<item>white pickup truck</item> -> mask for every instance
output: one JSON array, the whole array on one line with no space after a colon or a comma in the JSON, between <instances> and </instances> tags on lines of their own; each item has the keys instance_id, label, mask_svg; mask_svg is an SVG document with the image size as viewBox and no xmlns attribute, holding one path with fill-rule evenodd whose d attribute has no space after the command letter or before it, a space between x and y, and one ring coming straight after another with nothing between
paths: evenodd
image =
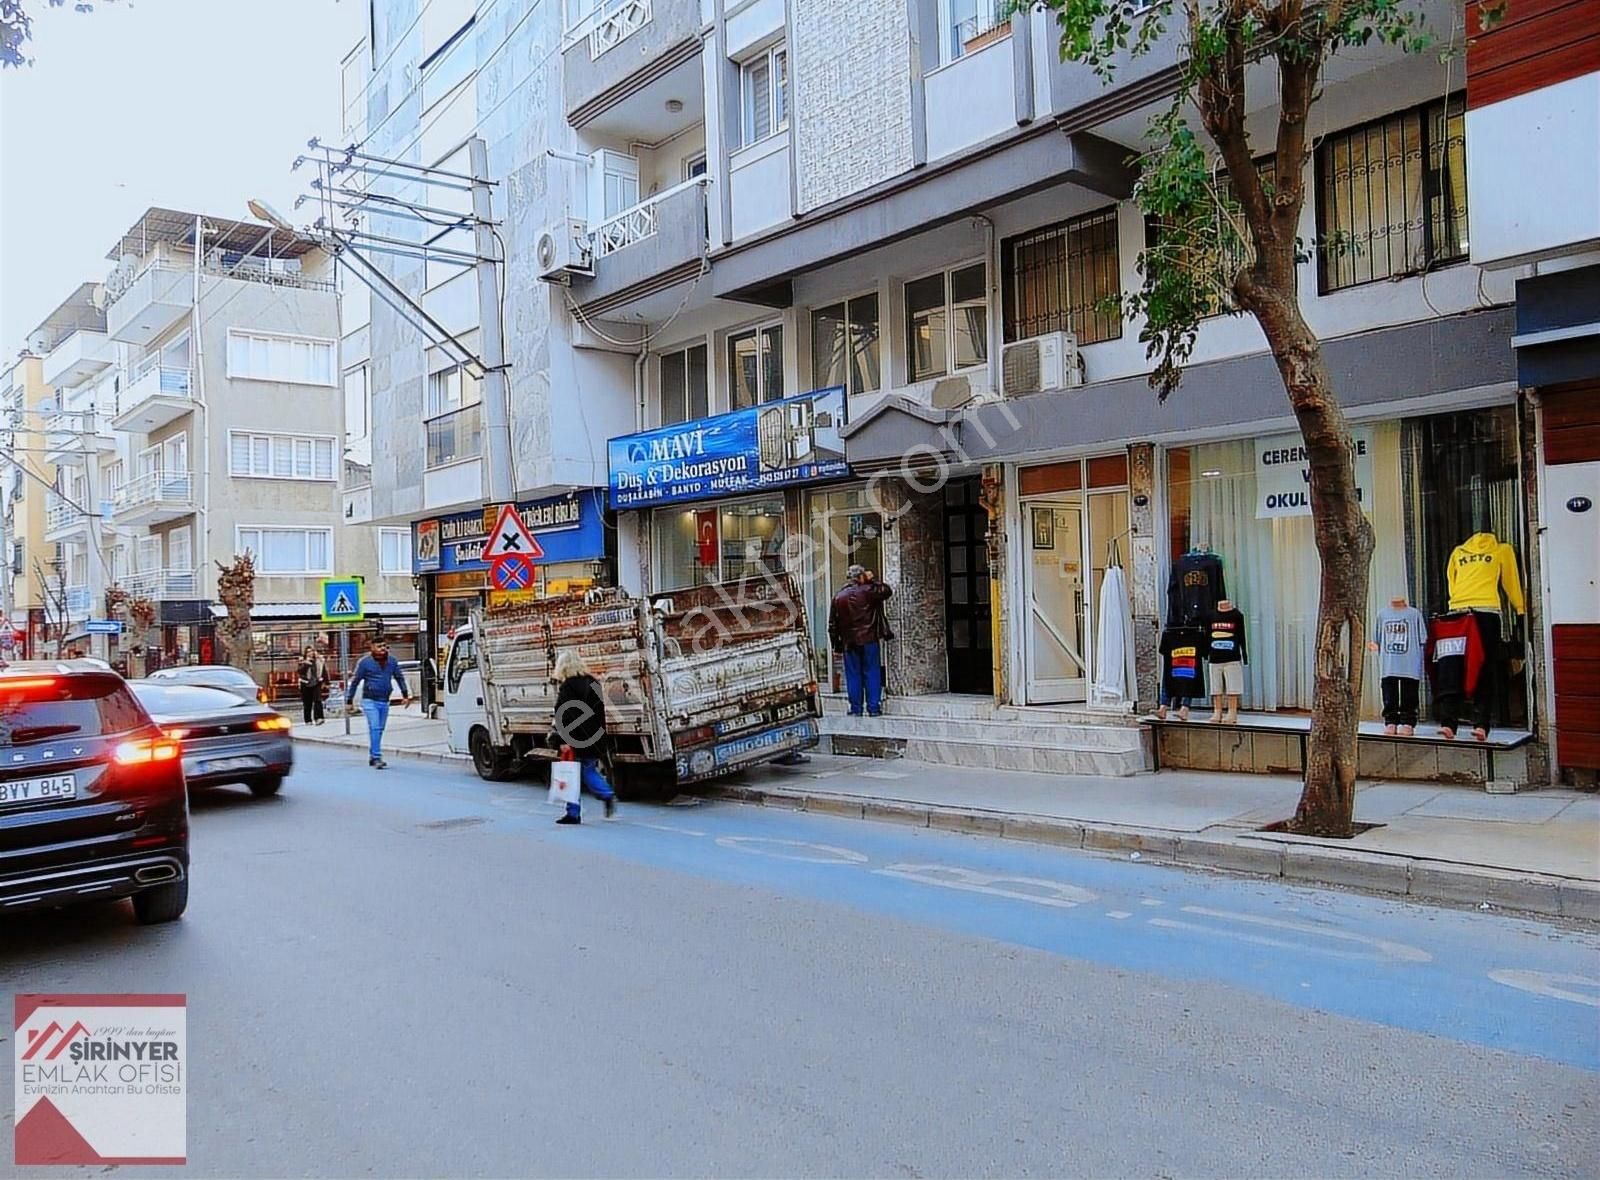
<instances>
[{"instance_id":1,"label":"white pickup truck","mask_svg":"<svg viewBox=\"0 0 1600 1180\"><path fill-rule=\"evenodd\" d=\"M773 575L661 594L645 601L612 589L472 612L470 625L453 635L446 661L443 699L451 749L470 754L478 775L495 782L557 755L549 742L557 688L550 672L561 649L576 647L601 684L614 764L625 787L653 779L661 786L707 779L817 744L820 711L804 609L788 576Z\"/></svg>"}]
</instances>

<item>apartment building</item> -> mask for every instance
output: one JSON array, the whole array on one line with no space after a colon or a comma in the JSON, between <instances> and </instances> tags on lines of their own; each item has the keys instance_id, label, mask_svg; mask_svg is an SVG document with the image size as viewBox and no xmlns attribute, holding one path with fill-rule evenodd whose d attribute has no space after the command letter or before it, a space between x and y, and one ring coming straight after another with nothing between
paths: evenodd
<instances>
[{"instance_id":1,"label":"apartment building","mask_svg":"<svg viewBox=\"0 0 1600 1180\"><path fill-rule=\"evenodd\" d=\"M427 163L456 159L473 131L484 136L506 239L512 423L519 497L605 486L616 529L605 553L622 585L645 593L783 567L807 585L821 682L837 689L840 665L825 636L826 603L852 561L871 566L895 586L885 672L899 709L957 723L922 753L974 764L1127 772L1148 765L1148 747L1119 733L1154 699L1169 576L1198 549L1220 557L1252 634L1246 705L1286 727L1224 749L1214 737L1161 751L1178 765L1293 770L1310 698L1317 567L1296 426L1258 327L1223 308L1203 325L1183 387L1164 403L1150 389L1141 326L1107 301L1139 286L1138 255L1152 231L1133 201L1132 158L1174 81L1175 37L1123 68L1111 85L1060 57L1051 16L972 0L904 0L852 6L821 0L572 0L560 10L444 3L379 5L371 53L370 150ZM1303 262L1302 300L1356 429L1359 479L1378 533L1371 597L1445 610L1447 557L1465 538L1484 531L1511 545L1525 580L1534 572L1533 493L1543 468L1513 345L1526 285L1551 269L1538 255L1591 249L1581 226L1564 243L1485 254L1476 222L1484 185L1514 192L1498 146L1474 147L1477 104L1458 57L1372 47L1331 60L1319 104L1303 236L1358 243ZM376 515L415 521L419 567L461 529L470 551L484 475L479 458L453 461L473 396L424 341L393 349L399 318L373 308L375 452ZM1510 736L1493 775L1547 778L1550 699L1535 594L1525 617L1507 609L1504 638L1529 650L1508 675L1496 721ZM1401 754L1375 743L1363 756L1371 773L1475 778L1492 772L1470 749ZM1030 725L1065 717L1081 728L1057 750L1007 753L1034 732L995 741L964 722L992 723L999 710ZM448 280L397 263L393 274L431 306L447 307ZM1464 37L1457 5L1429 0L1428 24L1455 43ZM1593 141L1574 114L1528 152ZM1250 121L1262 144L1276 115L1266 86ZM1121 616L1133 639L1120 650L1102 636L1102 615ZM546 43L560 44L560 72L529 67ZM1575 186L1593 154L1568 151ZM1126 595L1105 597L1112 568ZM1364 712L1378 714L1376 672Z\"/></svg>"},{"instance_id":2,"label":"apartment building","mask_svg":"<svg viewBox=\"0 0 1600 1180\"><path fill-rule=\"evenodd\" d=\"M64 574L54 549L45 543L49 491L54 485L54 471L46 461L42 426L49 408L50 390L43 378L42 358L25 347L0 382L0 407L4 407L4 470L0 472L0 488L3 492L4 549L5 627L0 630L0 657L9 660L42 651L47 640L59 635L59 617L64 589ZM41 344L49 341L36 335L32 343Z\"/></svg>"},{"instance_id":3,"label":"apartment building","mask_svg":"<svg viewBox=\"0 0 1600 1180\"><path fill-rule=\"evenodd\" d=\"M172 662L211 662L225 658L218 633L217 566L248 550L255 562L254 640L257 666L277 687L286 687L302 646L328 636L320 620L320 579L352 573L366 578L368 615L391 627L398 646L415 636L416 611L410 573L395 554L385 566L374 529L344 526L346 438L338 311L331 258L308 239L252 221L152 207L118 239L107 256L112 265L103 283L82 286L34 334L39 385L41 476L42 545L52 546L64 577L67 628L56 639L93 650L139 674ZM111 590L148 607L153 623L111 638L85 635L88 618L105 618Z\"/></svg>"}]
</instances>

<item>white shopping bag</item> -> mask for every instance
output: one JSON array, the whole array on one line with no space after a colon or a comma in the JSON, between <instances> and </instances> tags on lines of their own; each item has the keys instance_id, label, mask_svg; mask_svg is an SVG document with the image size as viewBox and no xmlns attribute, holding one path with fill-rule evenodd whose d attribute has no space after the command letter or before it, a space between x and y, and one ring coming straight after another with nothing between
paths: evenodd
<instances>
[{"instance_id":1,"label":"white shopping bag","mask_svg":"<svg viewBox=\"0 0 1600 1180\"><path fill-rule=\"evenodd\" d=\"M549 802L553 804L578 804L580 800L581 782L581 764L575 761L555 761L552 765L549 795Z\"/></svg>"}]
</instances>

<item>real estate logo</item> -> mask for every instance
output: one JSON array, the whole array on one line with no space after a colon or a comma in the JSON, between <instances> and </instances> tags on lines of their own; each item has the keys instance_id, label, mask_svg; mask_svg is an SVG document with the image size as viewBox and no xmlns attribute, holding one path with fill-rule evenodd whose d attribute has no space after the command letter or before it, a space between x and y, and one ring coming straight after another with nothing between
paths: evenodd
<instances>
[{"instance_id":1,"label":"real estate logo","mask_svg":"<svg viewBox=\"0 0 1600 1180\"><path fill-rule=\"evenodd\" d=\"M173 994L36 994L15 996L15 1164L19 1166L102 1164L185 1164L187 1055L185 996Z\"/></svg>"}]
</instances>

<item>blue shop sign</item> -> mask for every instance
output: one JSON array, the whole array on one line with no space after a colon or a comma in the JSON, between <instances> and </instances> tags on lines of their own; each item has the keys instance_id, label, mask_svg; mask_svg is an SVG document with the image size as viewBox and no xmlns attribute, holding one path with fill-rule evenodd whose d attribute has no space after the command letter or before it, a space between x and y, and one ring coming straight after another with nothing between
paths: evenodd
<instances>
[{"instance_id":1,"label":"blue shop sign","mask_svg":"<svg viewBox=\"0 0 1600 1180\"><path fill-rule=\"evenodd\" d=\"M518 504L518 512L544 552L536 564L599 559L605 555L604 503L602 489L586 489L559 496ZM489 566L480 556L498 513L498 505L413 523L413 573L483 571Z\"/></svg>"},{"instance_id":2,"label":"blue shop sign","mask_svg":"<svg viewBox=\"0 0 1600 1180\"><path fill-rule=\"evenodd\" d=\"M742 494L771 488L848 476L840 430L845 420L845 390L833 387L753 407L612 439L607 443L611 507L634 508Z\"/></svg>"}]
</instances>

